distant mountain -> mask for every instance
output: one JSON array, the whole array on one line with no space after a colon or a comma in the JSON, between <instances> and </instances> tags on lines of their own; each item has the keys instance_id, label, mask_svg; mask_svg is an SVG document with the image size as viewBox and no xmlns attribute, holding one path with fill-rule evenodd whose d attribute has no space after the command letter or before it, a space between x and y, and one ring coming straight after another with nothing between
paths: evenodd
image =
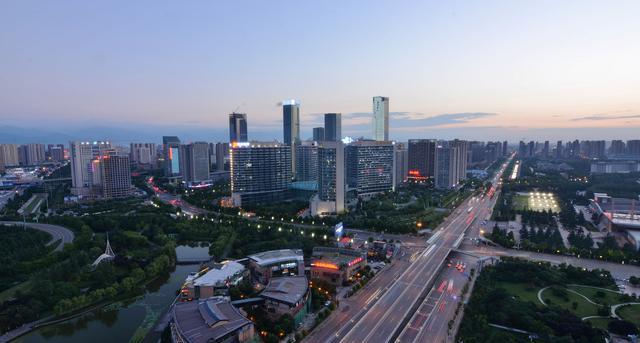
<instances>
[{"instance_id":1,"label":"distant mountain","mask_svg":"<svg viewBox=\"0 0 640 343\"><path fill-rule=\"evenodd\" d=\"M74 138L70 135L57 132L31 128L26 128L11 126L0 126L0 143L24 144L31 143L41 143L45 144L50 143L60 143L67 142Z\"/></svg>"}]
</instances>

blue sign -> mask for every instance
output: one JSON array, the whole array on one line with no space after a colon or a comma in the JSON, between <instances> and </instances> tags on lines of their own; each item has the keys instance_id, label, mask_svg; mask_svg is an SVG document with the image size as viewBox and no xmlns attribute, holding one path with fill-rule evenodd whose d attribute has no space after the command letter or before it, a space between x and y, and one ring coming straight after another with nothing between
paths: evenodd
<instances>
[{"instance_id":1,"label":"blue sign","mask_svg":"<svg viewBox=\"0 0 640 343\"><path fill-rule=\"evenodd\" d=\"M339 238L342 237L344 227L342 222L341 222L337 224L336 224L334 228L334 232L335 236Z\"/></svg>"}]
</instances>

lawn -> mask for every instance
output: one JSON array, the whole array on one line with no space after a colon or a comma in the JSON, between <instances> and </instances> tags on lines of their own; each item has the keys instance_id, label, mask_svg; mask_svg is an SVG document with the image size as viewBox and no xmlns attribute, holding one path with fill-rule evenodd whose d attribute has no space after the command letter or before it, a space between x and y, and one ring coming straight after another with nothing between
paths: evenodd
<instances>
[{"instance_id":1,"label":"lawn","mask_svg":"<svg viewBox=\"0 0 640 343\"><path fill-rule=\"evenodd\" d=\"M566 292L566 289L564 290L566 293L566 297L557 296L551 287L542 292L542 297L545 302L549 305L549 300L554 305L565 309L573 313L577 316L581 318L589 316L594 316L598 315L597 310L597 306L590 303L583 298L576 294L570 292ZM578 305L576 309L573 308L574 301Z\"/></svg>"},{"instance_id":2,"label":"lawn","mask_svg":"<svg viewBox=\"0 0 640 343\"><path fill-rule=\"evenodd\" d=\"M569 286L570 289L574 290L587 297L593 301L600 304L614 304L619 303L625 301L620 299L620 294L612 290L606 291L593 288L589 287L579 286ZM598 292L602 292L605 296L597 296Z\"/></svg>"},{"instance_id":3,"label":"lawn","mask_svg":"<svg viewBox=\"0 0 640 343\"><path fill-rule=\"evenodd\" d=\"M521 283L502 282L498 281L495 286L505 289L509 293L515 296L524 301L528 301L538 305L541 305L537 297L537 293L539 288L529 284Z\"/></svg>"},{"instance_id":4,"label":"lawn","mask_svg":"<svg viewBox=\"0 0 640 343\"><path fill-rule=\"evenodd\" d=\"M633 323L638 327L640 327L640 305L627 305L629 306L624 306L619 308L616 312L617 314L623 318L623 319Z\"/></svg>"},{"instance_id":5,"label":"lawn","mask_svg":"<svg viewBox=\"0 0 640 343\"><path fill-rule=\"evenodd\" d=\"M513 209L518 210L527 210L528 208L528 196L521 195L515 194L517 195L513 195L512 201L512 205Z\"/></svg>"}]
</instances>

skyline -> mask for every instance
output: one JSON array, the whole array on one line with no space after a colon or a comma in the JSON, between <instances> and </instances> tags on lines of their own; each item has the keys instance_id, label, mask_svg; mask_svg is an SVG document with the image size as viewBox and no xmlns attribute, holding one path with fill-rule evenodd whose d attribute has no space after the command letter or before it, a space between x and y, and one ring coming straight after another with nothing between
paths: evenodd
<instances>
[{"instance_id":1,"label":"skyline","mask_svg":"<svg viewBox=\"0 0 640 343\"><path fill-rule=\"evenodd\" d=\"M208 4L204 2L186 6L140 2L133 4L67 2L53 4L23 1L4 4L0 16L0 111L2 125L67 133L87 127L103 127L136 132L132 139L154 129L159 141L162 134L181 134L185 140L224 140L228 114L234 111L248 113L249 139L282 140L282 99L300 100L301 139L310 138L312 127L321 126L323 113L342 112L344 135L371 137L372 97L390 97L390 139L429 138L497 139L502 140L632 139L640 124L640 47L634 39L640 34L640 24L632 17L640 7L637 2L539 2L463 4L362 2L309 4L281 3Z\"/></svg>"}]
</instances>

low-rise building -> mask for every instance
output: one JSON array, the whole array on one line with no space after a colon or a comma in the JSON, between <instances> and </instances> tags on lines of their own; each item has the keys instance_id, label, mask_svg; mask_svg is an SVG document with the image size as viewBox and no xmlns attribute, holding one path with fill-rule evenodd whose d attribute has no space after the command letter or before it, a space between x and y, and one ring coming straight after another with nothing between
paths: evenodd
<instances>
[{"instance_id":1,"label":"low-rise building","mask_svg":"<svg viewBox=\"0 0 640 343\"><path fill-rule=\"evenodd\" d=\"M229 287L233 285L237 285L247 274L244 266L236 261L226 261L222 263L214 263L205 269L197 273L190 274L183 285L181 291L181 300L188 301L195 299L207 298L219 295L227 295Z\"/></svg>"},{"instance_id":2,"label":"low-rise building","mask_svg":"<svg viewBox=\"0 0 640 343\"><path fill-rule=\"evenodd\" d=\"M627 237L636 247L636 249L640 249L640 215L639 211L640 199L614 198L605 193L594 193L594 199L590 199L589 208L600 217L602 222L608 227L610 231L620 231L625 233Z\"/></svg>"},{"instance_id":3,"label":"low-rise building","mask_svg":"<svg viewBox=\"0 0 640 343\"><path fill-rule=\"evenodd\" d=\"M304 317L311 309L311 305L309 293L309 285L305 276L291 276L287 277L273 277L260 295L265 301L266 311L276 319L285 314L290 314L294 319L294 323L296 326L303 321Z\"/></svg>"},{"instance_id":4,"label":"low-rise building","mask_svg":"<svg viewBox=\"0 0 640 343\"><path fill-rule=\"evenodd\" d=\"M176 343L180 342L189 343L240 342L248 342L254 339L255 332L253 323L243 315L228 301L221 297L214 297L210 298L189 302L178 302L174 304L171 310L170 326L171 330L172 342Z\"/></svg>"},{"instance_id":5,"label":"low-rise building","mask_svg":"<svg viewBox=\"0 0 640 343\"><path fill-rule=\"evenodd\" d=\"M304 276L304 260L302 250L283 249L281 250L266 251L248 256L249 261L248 265L253 279L254 280L264 285L268 284L272 277L287 276Z\"/></svg>"},{"instance_id":6,"label":"low-rise building","mask_svg":"<svg viewBox=\"0 0 640 343\"><path fill-rule=\"evenodd\" d=\"M349 249L325 247L314 247L313 250L311 268L311 278L325 281L336 286L340 286L352 279L355 274L367 265L365 256L360 252L355 250Z\"/></svg>"}]
</instances>

